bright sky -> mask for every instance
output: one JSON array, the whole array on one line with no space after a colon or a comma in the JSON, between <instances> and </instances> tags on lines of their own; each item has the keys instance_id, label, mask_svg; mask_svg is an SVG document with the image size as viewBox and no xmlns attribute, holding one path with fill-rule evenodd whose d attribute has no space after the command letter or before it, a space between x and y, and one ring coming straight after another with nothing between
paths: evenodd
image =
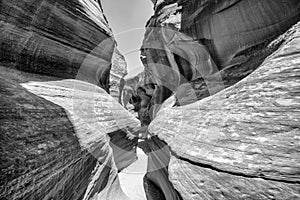
<instances>
[{"instance_id":1,"label":"bright sky","mask_svg":"<svg viewBox=\"0 0 300 200\"><path fill-rule=\"evenodd\" d=\"M145 25L148 20L153 14L153 3L149 0L101 0L102 5L105 15L108 20L109 24L112 29L118 44L118 48L125 57L128 67L128 77L134 76L143 70L143 66L139 58L140 54L139 50L141 46L145 30Z\"/></svg>"}]
</instances>

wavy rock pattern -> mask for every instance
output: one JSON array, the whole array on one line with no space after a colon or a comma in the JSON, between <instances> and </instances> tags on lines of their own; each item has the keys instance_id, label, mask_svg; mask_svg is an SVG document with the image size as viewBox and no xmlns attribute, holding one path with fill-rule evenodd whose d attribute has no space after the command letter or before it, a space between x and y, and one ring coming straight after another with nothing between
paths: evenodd
<instances>
[{"instance_id":1,"label":"wavy rock pattern","mask_svg":"<svg viewBox=\"0 0 300 200\"><path fill-rule=\"evenodd\" d=\"M53 198L66 199L88 199L93 198L126 199L120 188L117 177L117 173L136 160L135 148L137 144L137 140L132 133L136 132L140 125L139 121L135 118L101 88L91 84L74 80L68 80L48 82L37 82L23 83L22 86L36 95L30 93L16 85L2 79L2 95L2 121L5 125L1 127L3 136L1 140L3 152L1 157L4 161L1 168L3 172L1 192L2 198L15 199L21 199L27 197L31 199ZM72 191L77 187L78 194ZM11 127L17 123L17 128ZM44 187L38 187L43 183Z\"/></svg>"},{"instance_id":2,"label":"wavy rock pattern","mask_svg":"<svg viewBox=\"0 0 300 200\"><path fill-rule=\"evenodd\" d=\"M291 29L292 33L275 53L268 57L261 66L246 78L234 85L212 96L182 107L164 106L149 127L149 131L165 141L170 146L173 155L169 167L169 178L184 199L300 199L300 179L299 175L300 167L299 153L300 123L299 79L300 73L299 69L300 23Z\"/></svg>"},{"instance_id":3,"label":"wavy rock pattern","mask_svg":"<svg viewBox=\"0 0 300 200\"><path fill-rule=\"evenodd\" d=\"M169 97L176 89L179 85L189 82L198 81L202 78L213 74L217 71L231 67L239 67L247 66L248 70L253 72L270 53L266 52L268 44L298 21L300 17L300 8L298 0L278 1L267 1L269 0L257 1L248 0L216 1L209 0L201 1L169 1L155 1L155 15L148 22L146 26L147 30L145 36L142 48L142 60L146 69L150 71L162 88L160 93L157 97L157 102L161 103ZM250 73L239 74L235 78L240 80ZM232 22L232 19L237 19Z\"/></svg>"},{"instance_id":4,"label":"wavy rock pattern","mask_svg":"<svg viewBox=\"0 0 300 200\"><path fill-rule=\"evenodd\" d=\"M295 37L294 29L287 31L291 26L298 22L300 18L299 1L294 0L282 1L255 1L245 0L219 1L209 0L199 1L195 0L189 1L162 0L153 2L155 13L146 24L146 31L141 53L141 57L146 69L150 71L159 87L157 95L152 97L155 103L152 109L145 110L145 115L149 112L156 117L150 126L150 134L156 134L168 143L172 142L173 137L178 137L176 145L181 150L174 150L173 154L177 156L177 151L193 151L196 158L200 153L204 156L210 152L214 145L206 145L207 136L219 131L213 128L205 131L202 137L196 135L200 131L194 127L200 120L205 125L210 124L212 128L224 117L216 114L207 118L206 111L200 113L195 106L189 110L184 105L192 104L196 101L217 93L239 82L258 68L266 58L279 48L281 44ZM182 174L174 178L178 182L173 182L175 187L185 199L200 199L205 197L196 194L192 197L194 190L189 191L189 185L185 181L188 177L183 178ZM192 150L193 142L198 136L203 147ZM165 170L161 169L161 176L153 177L152 182L159 181ZM164 192L177 193L164 186L159 189ZM183 106L182 110L170 109L173 105ZM212 193L206 199L215 199L218 195ZM209 106L204 103L203 109L208 107L213 109L213 105ZM197 180L193 180L195 186L197 188ZM185 134L186 130L192 133ZM167 137L169 129L171 133ZM227 126L232 126L229 122ZM249 164L245 160L245 165ZM176 94L169 98L172 94Z\"/></svg>"},{"instance_id":5,"label":"wavy rock pattern","mask_svg":"<svg viewBox=\"0 0 300 200\"><path fill-rule=\"evenodd\" d=\"M9 67L23 71L62 78L75 78L89 82L100 86L104 88L108 91L109 83L109 73L112 63L111 59L115 48L115 42L111 31L103 14L100 4L92 0L53 1L47 0L30 0L26 1L12 0L3 0L0 7L1 49L0 59L13 64Z\"/></svg>"},{"instance_id":6,"label":"wavy rock pattern","mask_svg":"<svg viewBox=\"0 0 300 200\"><path fill-rule=\"evenodd\" d=\"M246 0L229 0L231 1L220 0L216 5L213 0L209 0L201 1L193 0L191 1L187 1L182 4L182 25L181 30L185 33L194 38L201 41L205 44L214 60L220 69L229 65L234 65L237 63L245 62L245 57L241 56L243 51L258 44L271 39L275 36L282 33L299 20L299 1L295 0L281 1L272 1L264 0L260 1ZM227 19L235 19L233 21Z\"/></svg>"},{"instance_id":7,"label":"wavy rock pattern","mask_svg":"<svg viewBox=\"0 0 300 200\"><path fill-rule=\"evenodd\" d=\"M33 0L11 1L5 0L0 2L0 59L1 63L0 84L0 168L1 172L0 183L0 199L7 199L11 200L20 199L67 199L71 200L92 199L128 199L122 191L118 179L118 172L130 165L136 158L136 151L137 139L134 135L141 123L127 111L105 91L109 91L109 85L118 87L119 78L126 74L126 66L123 58L118 51L111 30L108 25L104 15L99 1L89 0L54 1L46 0ZM81 79L79 80L61 80L66 78ZM113 56L114 52L118 55Z\"/></svg>"},{"instance_id":8,"label":"wavy rock pattern","mask_svg":"<svg viewBox=\"0 0 300 200\"><path fill-rule=\"evenodd\" d=\"M123 169L125 167L135 159L134 154L135 150L131 148L138 143L136 138L132 141L128 140L128 149L126 146L126 140L122 141L122 137L132 139L136 136L132 134L139 130L140 122L127 111L102 89L94 85L81 81L69 79L67 80L48 82L32 82L20 84L25 88L36 95L44 98L62 107L67 110L74 124L79 142L84 149L91 149L95 144L107 141L105 140L106 134L110 135L112 148L116 150L115 159L117 166L120 165L119 170ZM120 159L127 164L119 164L118 158ZM125 158L127 153L133 157ZM121 135L117 135L119 131Z\"/></svg>"},{"instance_id":9,"label":"wavy rock pattern","mask_svg":"<svg viewBox=\"0 0 300 200\"><path fill-rule=\"evenodd\" d=\"M91 174L97 163L97 159L86 150L82 150L75 135L75 130L64 109L54 104L32 94L27 91L15 82L8 80L1 73L0 78L0 118L1 148L0 155L1 159L0 166L1 170L0 199L41 199L45 198L66 199L82 199L85 193Z\"/></svg>"},{"instance_id":10,"label":"wavy rock pattern","mask_svg":"<svg viewBox=\"0 0 300 200\"><path fill-rule=\"evenodd\" d=\"M117 188L110 188L116 179L118 170L122 170L130 164L136 159L135 148L137 144L137 138L132 133L137 132L140 122L135 118L102 89L92 84L74 80L64 80L62 81L25 83L21 85L31 92L52 102L61 106L68 111L74 125L77 137L82 148L88 150L100 163L91 183L86 199L93 198L96 196L104 198L118 199L118 195L114 194ZM104 181L108 182L105 188L98 187L99 183ZM109 142L111 148L107 147Z\"/></svg>"}]
</instances>

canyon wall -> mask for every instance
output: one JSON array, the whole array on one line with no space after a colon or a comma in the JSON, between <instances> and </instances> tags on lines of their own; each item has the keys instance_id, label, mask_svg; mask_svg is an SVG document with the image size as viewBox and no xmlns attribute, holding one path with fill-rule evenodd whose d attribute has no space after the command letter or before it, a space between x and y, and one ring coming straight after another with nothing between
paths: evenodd
<instances>
[{"instance_id":1,"label":"canyon wall","mask_svg":"<svg viewBox=\"0 0 300 200\"><path fill-rule=\"evenodd\" d=\"M25 0L17 1L5 0L0 2L0 71L0 168L1 172L0 199L12 200L17 199L67 199L71 200L82 199L127 199L119 184L118 173L133 162L136 158L137 137L134 135L141 123L120 105L118 88L122 77L126 74L126 66L124 58L116 48L116 43L104 15L99 1L89 0L54 1L46 0ZM114 93L115 100L107 92Z\"/></svg>"},{"instance_id":2,"label":"canyon wall","mask_svg":"<svg viewBox=\"0 0 300 200\"><path fill-rule=\"evenodd\" d=\"M116 48L112 57L112 65L110 73L110 95L116 99L121 105L122 103L122 95L125 83L124 77L127 75L127 64L124 57L119 51L117 48Z\"/></svg>"},{"instance_id":3,"label":"canyon wall","mask_svg":"<svg viewBox=\"0 0 300 200\"><path fill-rule=\"evenodd\" d=\"M230 1L213 1L209 0L199 1L179 1L171 0L169 1L154 1L155 14L149 20L146 25L146 31L142 47L141 57L146 69L151 72L152 77L161 85L161 92L156 98L156 102L160 104L176 91L179 85L186 83L195 83L199 88L203 82L203 79L215 74L220 71L225 71L229 69L231 74L228 78L220 77L221 80L226 83L226 87L235 83L245 77L258 67L268 55L270 55L277 48L280 42L269 44L299 20L299 2L296 0L290 0L285 2L265 1L236 0ZM210 93L215 93L221 89L216 89ZM203 93L200 98L204 98Z\"/></svg>"},{"instance_id":4,"label":"canyon wall","mask_svg":"<svg viewBox=\"0 0 300 200\"><path fill-rule=\"evenodd\" d=\"M119 52L111 30L106 20L99 0L74 0L68 1L46 0L5 0L0 2L0 49L0 171L0 199L86 199L128 199L120 187L118 173L136 160L137 135L141 124L147 128L145 141L141 146L148 156L148 169L143 181L147 199L296 199L300 199L299 156L299 69L299 24L292 26L300 20L300 4L298 0L277 1L261 0L222 0L218 1L212 0L153 0L155 13L147 23L144 41L141 50L141 57L146 69L137 79L125 81L126 67L125 59ZM140 100L139 121L119 103L125 104L138 87L144 88ZM155 83L153 91L148 94L149 83Z\"/></svg>"},{"instance_id":5,"label":"canyon wall","mask_svg":"<svg viewBox=\"0 0 300 200\"><path fill-rule=\"evenodd\" d=\"M113 73L123 77L126 73L125 61L116 48L116 43L113 38L113 33L109 27L99 2L92 0L82 0L66 2L39 0L37 1L2 1L0 18L1 22L1 48L0 61L8 67L27 72L62 78L74 78L96 84L109 91L109 85L116 85L109 83L110 73L110 69L112 68ZM111 57L117 53L116 60L123 64L118 68Z\"/></svg>"},{"instance_id":6,"label":"canyon wall","mask_svg":"<svg viewBox=\"0 0 300 200\"><path fill-rule=\"evenodd\" d=\"M148 159L149 164L157 164L155 172L148 173L145 177L146 189L154 194L159 193L166 198L173 195L173 199L298 199L300 190L298 174L299 170L298 161L299 156L298 145L293 142L299 135L299 110L297 97L299 86L297 65L298 67L299 25L290 28L300 20L300 4L298 0L278 1L259 1L245 0L219 1L209 0L197 1L153 0L155 13L147 23L141 54L142 61L158 86L157 92L151 97L153 102L144 113L150 112L154 119L150 124L148 131L153 139L148 144L152 149L154 160ZM170 155L158 152L155 148L161 148L159 143L153 141L159 139L163 141L170 147ZM162 156L171 162L158 164ZM167 184L168 180L173 185L173 189ZM156 199L151 194L148 199ZM161 177L167 177L163 181Z\"/></svg>"},{"instance_id":7,"label":"canyon wall","mask_svg":"<svg viewBox=\"0 0 300 200\"><path fill-rule=\"evenodd\" d=\"M184 199L287 199L300 199L299 155L300 121L299 84L299 73L300 27L299 23L290 29L290 34L280 48L268 57L254 72L238 83L214 95L184 106L174 107L170 104L160 111L149 127L150 132L166 142L170 147L172 153L168 167L169 179Z\"/></svg>"}]
</instances>

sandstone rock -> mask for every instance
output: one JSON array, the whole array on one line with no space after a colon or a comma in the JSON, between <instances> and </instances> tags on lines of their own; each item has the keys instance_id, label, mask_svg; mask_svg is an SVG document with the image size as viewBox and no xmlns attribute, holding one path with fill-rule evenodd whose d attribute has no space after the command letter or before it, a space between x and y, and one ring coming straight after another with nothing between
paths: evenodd
<instances>
[{"instance_id":1,"label":"sandstone rock","mask_svg":"<svg viewBox=\"0 0 300 200\"><path fill-rule=\"evenodd\" d=\"M131 78L125 78L125 85L123 94L122 98L123 102L123 104L126 108L126 106L129 102L129 101L132 96L132 95L136 95L136 90L141 83L144 82L145 76L145 71L144 71Z\"/></svg>"},{"instance_id":2,"label":"sandstone rock","mask_svg":"<svg viewBox=\"0 0 300 200\"><path fill-rule=\"evenodd\" d=\"M299 173L300 169L299 144L300 123L299 84L299 66L300 23L291 29L292 32L280 48L265 60L262 65L251 74L234 85L214 95L191 104L179 107L166 106L158 112L157 116L149 127L149 131L165 141L170 146L173 156L169 165L169 178L184 199L300 199L300 180Z\"/></svg>"},{"instance_id":3,"label":"sandstone rock","mask_svg":"<svg viewBox=\"0 0 300 200\"><path fill-rule=\"evenodd\" d=\"M183 106L217 93L235 84L246 77L259 67L267 56L271 54L284 42L289 40L291 31L286 33L281 37L277 38L300 19L299 1L294 0L284 1L252 1L248 0L216 1L211 0L193 1L160 0L162 1L153 1L155 13L146 24L146 31L141 52L141 59L145 66L145 70L149 70L159 87L158 94L154 98L155 104L152 109L152 116L157 116L150 127L152 133L158 134L160 138L168 142L172 140L175 132L178 139L176 144L183 152L193 148L192 142L196 136L197 130L193 125L202 120L204 124L216 124L224 117L217 114L206 119L206 113L199 113L196 106L190 110L184 107L180 110L170 108L174 105ZM206 145L207 134L203 134L197 142L203 140L201 150L195 149L193 153L198 152L204 156L215 146ZM176 189L180 188L180 195L185 189L187 194L189 186L184 182L183 186L179 188L179 175L175 185ZM208 135L213 133L219 130L209 129ZM200 199L204 197L195 195L195 199ZM186 130L191 130L191 134L185 134ZM186 199L193 198L184 194ZM156 182L162 182L158 176ZM168 99L174 92L175 96ZM169 130L173 131L169 136ZM212 194L211 198L217 197ZM162 167L161 172L166 169Z\"/></svg>"},{"instance_id":4,"label":"sandstone rock","mask_svg":"<svg viewBox=\"0 0 300 200\"><path fill-rule=\"evenodd\" d=\"M80 199L128 199L122 191L118 178L118 172L125 168L136 160L136 151L137 139L134 135L141 123L102 89L109 91L109 84L118 87L119 76L126 73L126 66L122 56L118 52L112 33L103 14L100 1L88 0L56 1L44 0L5 1L0 1L0 42L0 142L1 146L0 157L0 168L1 172L0 183L0 199L68 199L73 200ZM78 80L61 80L67 78L80 79ZM116 76L110 84L110 77ZM118 55L113 57L115 51Z\"/></svg>"},{"instance_id":5,"label":"sandstone rock","mask_svg":"<svg viewBox=\"0 0 300 200\"><path fill-rule=\"evenodd\" d=\"M299 199L299 185L291 183L277 182L278 181L267 180L263 178L248 177L237 174L232 174L216 170L209 167L204 167L200 165L192 164L186 161L172 157L170 162L170 166L169 170L170 174L170 178L184 199L198 200L199 199L237 200L255 200L260 199L265 200L273 199L294 200Z\"/></svg>"},{"instance_id":6,"label":"sandstone rock","mask_svg":"<svg viewBox=\"0 0 300 200\"><path fill-rule=\"evenodd\" d=\"M114 151L114 160L119 170L120 170L126 167L135 160L135 150L134 148L137 144L137 137L133 133L138 132L140 124L138 120L127 111L102 89L94 85L81 81L69 79L69 80L42 82L32 82L20 84L25 88L36 95L44 98L52 102L61 106L70 113L70 119L73 120L79 142L83 148L89 149L93 152L94 145L107 140L106 135L110 136L110 144Z\"/></svg>"},{"instance_id":7,"label":"sandstone rock","mask_svg":"<svg viewBox=\"0 0 300 200\"><path fill-rule=\"evenodd\" d=\"M138 140L130 133L135 133L140 123L125 110L111 97L99 87L84 82L73 80L68 80L48 82L32 82L22 84L30 93L16 83L8 80L1 76L1 152L1 198L12 199L41 199L45 198L66 199L88 199L92 198L123 199L127 198L123 193L117 179L117 173L129 165L136 159L135 148Z\"/></svg>"},{"instance_id":8,"label":"sandstone rock","mask_svg":"<svg viewBox=\"0 0 300 200\"><path fill-rule=\"evenodd\" d=\"M297 0L281 1L252 1L248 0L216 1L176 1L155 1L155 14L147 23L145 37L142 48L142 60L146 69L150 70L155 78L157 83L160 83L162 89L158 98L157 102L161 103L169 97L176 89L181 84L197 80L212 74L219 70L233 66L237 67L246 66L251 69L257 68L268 54L266 53L260 54L259 52L264 50L269 43L298 21L300 17L299 3ZM245 77L240 74L234 78L240 80ZM257 57L257 64L252 58Z\"/></svg>"},{"instance_id":9,"label":"sandstone rock","mask_svg":"<svg viewBox=\"0 0 300 200\"><path fill-rule=\"evenodd\" d=\"M147 200L164 200L166 199L164 195L163 196L163 191L154 183L145 176L144 177L144 184L145 192L147 196Z\"/></svg>"},{"instance_id":10,"label":"sandstone rock","mask_svg":"<svg viewBox=\"0 0 300 200\"><path fill-rule=\"evenodd\" d=\"M0 74L1 88L0 114L1 150L1 174L0 199L41 199L45 198L64 199L82 199L85 193L91 174L97 163L97 159L86 150L81 149L79 142L75 135L75 131L64 109L56 105L30 93L16 83L8 80Z\"/></svg>"},{"instance_id":11,"label":"sandstone rock","mask_svg":"<svg viewBox=\"0 0 300 200\"><path fill-rule=\"evenodd\" d=\"M1 43L0 60L13 63L10 67L23 71L63 78L76 78L82 80L101 86L107 91L109 87L109 73L112 62L112 56L116 45L111 31L103 14L100 4L93 0L52 1L48 0L41 0L35 1L31 0L25 1L14 0L10 1L6 0L1 2L0 13Z\"/></svg>"},{"instance_id":12,"label":"sandstone rock","mask_svg":"<svg viewBox=\"0 0 300 200\"><path fill-rule=\"evenodd\" d=\"M113 60L112 66L110 72L110 87L109 91L110 95L116 99L121 105L122 103L122 95L125 83L124 77L127 75L127 64L124 57L118 50L119 49L115 49L114 53L112 57L112 62Z\"/></svg>"}]
</instances>

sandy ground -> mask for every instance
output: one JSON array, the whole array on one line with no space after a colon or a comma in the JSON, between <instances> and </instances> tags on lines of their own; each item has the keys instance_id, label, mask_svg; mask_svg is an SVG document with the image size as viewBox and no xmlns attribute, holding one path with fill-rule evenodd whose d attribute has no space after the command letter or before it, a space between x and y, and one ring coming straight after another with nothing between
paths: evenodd
<instances>
[{"instance_id":1,"label":"sandy ground","mask_svg":"<svg viewBox=\"0 0 300 200\"><path fill-rule=\"evenodd\" d=\"M147 170L147 155L145 155L143 151L139 148L137 148L137 153L138 159L126 169L119 173L119 178L122 189L126 195L131 199L129 200L146 200L146 198L143 186L143 178Z\"/></svg>"}]
</instances>

